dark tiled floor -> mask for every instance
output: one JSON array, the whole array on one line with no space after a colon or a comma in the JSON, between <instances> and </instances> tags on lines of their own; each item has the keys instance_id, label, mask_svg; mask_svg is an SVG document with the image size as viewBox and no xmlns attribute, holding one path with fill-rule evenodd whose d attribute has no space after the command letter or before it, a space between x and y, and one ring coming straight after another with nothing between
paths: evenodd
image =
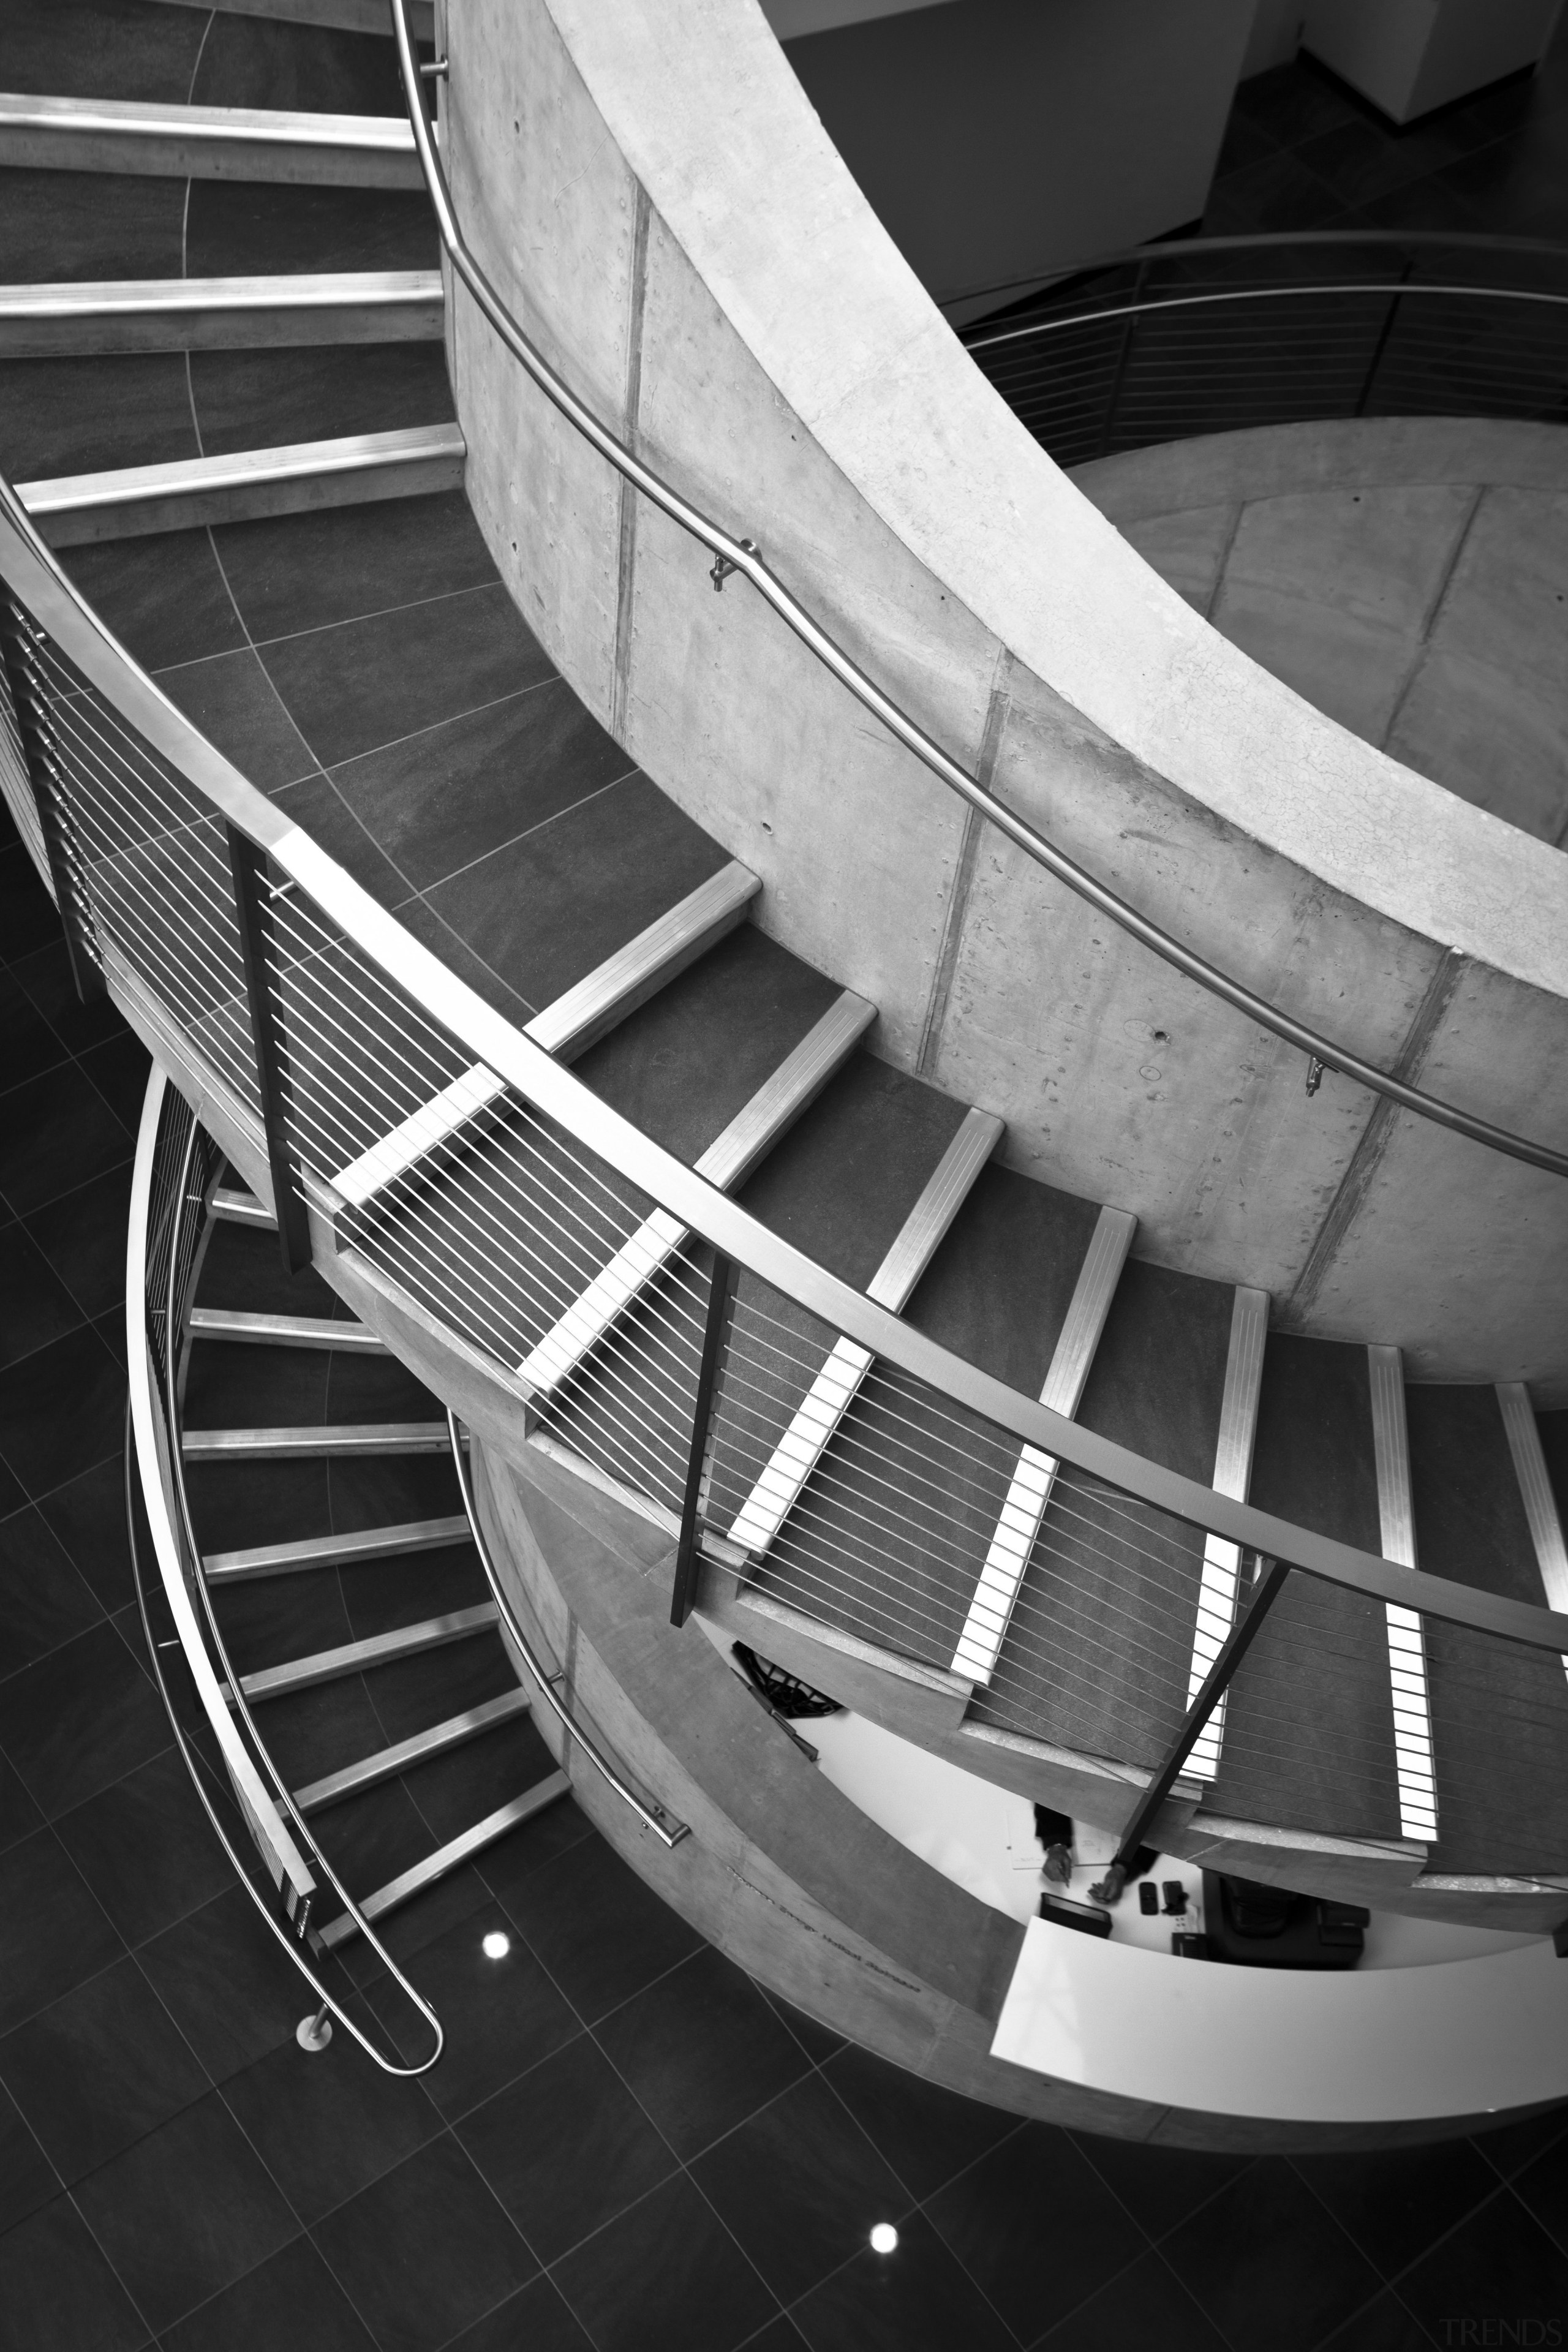
<instances>
[{"instance_id":1,"label":"dark tiled floor","mask_svg":"<svg viewBox=\"0 0 1568 2352\"><path fill-rule=\"evenodd\" d=\"M1205 235L1222 236L1328 228L1484 233L1568 241L1568 32L1565 27L1536 75L1516 76L1401 129L1306 56L1241 84L1202 225Z\"/></svg>"},{"instance_id":2,"label":"dark tiled floor","mask_svg":"<svg viewBox=\"0 0 1568 2352\"><path fill-rule=\"evenodd\" d=\"M195 1805L142 1659L121 1522L120 1369L111 1353L132 1143L133 1056L113 1014L74 1003L42 895L14 840L0 849L6 945L0 1066L8 1150L0 1213L6 1313L0 1409L0 2347L6 2352L938 2352L1156 2342L1182 2352L1446 2344L1457 2321L1568 2321L1568 2115L1408 2155L1256 2160L1154 2150L1021 2123L922 2084L780 2008L647 1891L571 1806L542 1815L405 1920L403 1954L447 2025L449 2054L420 2083L390 2080L342 2037L319 2057L295 2047L301 1988L230 1879ZM878 2220L900 2230L891 2259L868 2251ZM499 1928L512 1947L498 1962L479 1944Z\"/></svg>"},{"instance_id":3,"label":"dark tiled floor","mask_svg":"<svg viewBox=\"0 0 1568 2352\"><path fill-rule=\"evenodd\" d=\"M868 2352L1003 2347L1360 2347L1517 2339L1568 2320L1568 2115L1410 2155L1258 2161L1152 2150L1030 2125L950 2096L781 2011L646 1891L570 1806L542 1815L407 1919L400 1944L448 2028L448 2056L418 2084L384 2077L342 2038L313 2059L293 2043L301 1992L206 1833L142 1662L121 1521L118 1311L140 1057L111 1014L74 1003L51 914L17 844L0 847L0 2347L6 2352ZM630 826L651 791L551 686L504 611L461 499L427 500L81 551L71 565L141 657L385 899L456 960L455 920L487 954L475 984L530 1007L594 960L593 941L511 938L518 885L570 873L596 795L613 791ZM1212 231L1322 226L1479 226L1568 236L1563 71L1551 68L1400 135L1306 65L1244 87L1205 226ZM117 24L113 53L82 54L83 89L153 79L212 102L392 107L378 51L333 36L301 79L296 31L217 16L123 0L55 0L50 57L68 13ZM447 415L438 353L209 354L190 371L207 449ZM434 251L420 200L200 183L183 231L189 270L420 266ZM121 361L110 447L90 362L0 369L9 463L24 475L187 453L193 408L184 363ZM177 253L183 187L10 174L18 275L113 275ZM657 908L700 877L708 845L675 828L645 885ZM448 751L465 787L458 831L408 797L406 745L426 782ZM467 664L461 709L420 706L421 660L448 643ZM35 5L0 0L0 28L43 22ZM879 2219L902 2231L891 2260L867 2247ZM499 1963L479 1943L498 1927L512 1939Z\"/></svg>"}]
</instances>

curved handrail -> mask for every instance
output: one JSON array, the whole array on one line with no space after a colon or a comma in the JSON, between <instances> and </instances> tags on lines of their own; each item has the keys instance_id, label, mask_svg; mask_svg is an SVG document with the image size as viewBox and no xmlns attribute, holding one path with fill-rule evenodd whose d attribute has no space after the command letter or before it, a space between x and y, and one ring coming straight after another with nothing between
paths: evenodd
<instances>
[{"instance_id":1,"label":"curved handrail","mask_svg":"<svg viewBox=\"0 0 1568 2352\"><path fill-rule=\"evenodd\" d=\"M690 1833L689 1825L675 1820L660 1807L647 1805L602 1753L568 1711L544 1665L539 1658L500 1578L479 1518L469 1466L460 1438L458 1416L449 1407L447 1415L454 1465L466 1516L490 1592L510 1641L519 1651L545 1706L600 1776L667 1848L673 1848Z\"/></svg>"},{"instance_id":2,"label":"curved handrail","mask_svg":"<svg viewBox=\"0 0 1568 2352\"><path fill-rule=\"evenodd\" d=\"M1283 299L1298 296L1366 294L1412 298L1427 295L1482 297L1552 305L1568 310L1568 294L1536 289L1456 284L1436 281L1384 280L1368 278L1329 283L1314 279L1289 280L1253 288L1217 287L1159 294L1126 303L1089 307L1020 323L1016 328L963 336L966 350L974 352L1083 324L1215 303Z\"/></svg>"},{"instance_id":3,"label":"curved handrail","mask_svg":"<svg viewBox=\"0 0 1568 2352\"><path fill-rule=\"evenodd\" d=\"M330 2011L383 2071L403 2079L423 2074L437 2063L444 2050L444 2031L435 2011L405 1977L316 1847L258 1734L213 1617L179 1469L178 1422L174 1410L178 1236L171 1246L163 1397L146 1322L147 1242L153 1170L167 1077L156 1066L149 1079L134 1170L129 1227L126 1314L130 1371L126 1445L127 1522L138 1601L148 1652L180 1751L205 1811L258 1911L312 1991L319 2008ZM242 1809L271 1817L273 1850L296 1878L315 1867L343 1904L387 1969L434 2032L435 2048L419 2064L401 2066L383 2055L322 1981L263 1897L212 1803L173 1700L149 1618L137 1553L131 1489L134 1464L140 1470L143 1507L176 1635ZM200 1595L229 1694L242 1712L256 1752L268 1765L274 1790L269 1795L236 1729L185 1600L184 1564ZM184 1215L196 1127L194 1118L175 1190L175 1223ZM169 1514L158 1464L166 1460L180 1508L179 1526ZM159 1400L168 1444L159 1447L154 1400ZM309 1861L298 1851L293 1831L305 1842ZM279 1799L290 1817L292 1831L279 1809Z\"/></svg>"},{"instance_id":4,"label":"curved handrail","mask_svg":"<svg viewBox=\"0 0 1568 2352\"><path fill-rule=\"evenodd\" d=\"M63 571L7 484L0 478L0 571L74 665L217 814L234 822L363 953L472 1056L723 1255L868 1350L1010 1434L1194 1527L1383 1601L1553 1653L1568 1654L1568 1614L1510 1600L1364 1552L1170 1471L1007 1386L827 1270L648 1137L489 1003L240 773L130 656ZM336 1209L336 1195L307 1179L324 1214Z\"/></svg>"},{"instance_id":5,"label":"curved handrail","mask_svg":"<svg viewBox=\"0 0 1568 2352\"><path fill-rule=\"evenodd\" d=\"M978 287L939 299L936 307L944 310L994 296L1032 289L1043 295L1108 269L1197 256L1323 247L1341 251L1358 246L1402 249L1416 247L1461 252L1488 251L1523 256L1550 256L1568 267L1568 247L1558 240L1500 236L1482 231L1453 232L1394 229L1339 230L1311 229L1290 232L1246 233L1226 236L1173 238L1100 255L1064 270L1056 267Z\"/></svg>"},{"instance_id":6,"label":"curved handrail","mask_svg":"<svg viewBox=\"0 0 1568 2352\"><path fill-rule=\"evenodd\" d=\"M1515 1134L1407 1083L1310 1027L1239 982L1133 908L998 800L868 676L776 576L752 540L737 538L710 518L631 451L600 421L517 324L462 236L436 146L405 0L389 0L416 146L445 248L455 269L501 341L560 414L637 491L715 555L715 585L733 572L743 574L804 645L906 749L1024 853L1164 961L1317 1063L1452 1131L1561 1177L1568 1177L1568 1153Z\"/></svg>"}]
</instances>

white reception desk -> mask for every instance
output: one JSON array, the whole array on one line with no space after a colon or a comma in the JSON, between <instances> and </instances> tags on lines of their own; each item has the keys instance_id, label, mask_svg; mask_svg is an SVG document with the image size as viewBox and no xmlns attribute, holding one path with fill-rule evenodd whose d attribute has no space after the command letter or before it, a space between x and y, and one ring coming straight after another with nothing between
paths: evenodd
<instances>
[{"instance_id":1,"label":"white reception desk","mask_svg":"<svg viewBox=\"0 0 1568 2352\"><path fill-rule=\"evenodd\" d=\"M1318 1973L1208 1964L1083 1935L1032 1919L992 2044L993 2055L1060 2080L1145 2101L1241 2116L1351 2124L1477 2115L1568 2097L1568 1960L1556 1958L1549 1937L1484 1956L1428 1965Z\"/></svg>"}]
</instances>

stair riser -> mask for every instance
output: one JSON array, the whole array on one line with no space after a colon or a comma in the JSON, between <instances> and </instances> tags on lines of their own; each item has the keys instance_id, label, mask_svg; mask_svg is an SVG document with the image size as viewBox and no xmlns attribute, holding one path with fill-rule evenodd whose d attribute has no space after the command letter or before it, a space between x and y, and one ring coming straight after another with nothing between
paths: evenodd
<instances>
[{"instance_id":1,"label":"stair riser","mask_svg":"<svg viewBox=\"0 0 1568 2352\"><path fill-rule=\"evenodd\" d=\"M346 1441L306 1435L298 1440L270 1441L260 1435L253 1442L208 1446L201 1442L205 1433L186 1432L184 1454L188 1466L212 1463L294 1461L324 1458L355 1458L447 1454L449 1444L443 1426L439 1434L424 1438L398 1437Z\"/></svg>"},{"instance_id":2,"label":"stair riser","mask_svg":"<svg viewBox=\"0 0 1568 2352\"><path fill-rule=\"evenodd\" d=\"M261 308L153 310L128 315L0 319L0 358L16 358L130 354L156 352L439 341L443 335L444 305L437 297L415 302L377 302Z\"/></svg>"},{"instance_id":3,"label":"stair riser","mask_svg":"<svg viewBox=\"0 0 1568 2352\"><path fill-rule=\"evenodd\" d=\"M470 1541L466 1518L456 1517L430 1524L425 1532L414 1532L416 1523L397 1530L395 1542L375 1541L369 1534L363 1541L348 1542L334 1538L296 1546L264 1547L210 1555L204 1560L204 1572L210 1586L219 1586L269 1577L382 1561L395 1561L433 1550L455 1549Z\"/></svg>"},{"instance_id":4,"label":"stair riser","mask_svg":"<svg viewBox=\"0 0 1568 2352\"><path fill-rule=\"evenodd\" d=\"M391 36L390 14L384 0L163 0L163 5L184 6L325 28ZM416 38L424 41L433 40L433 0L410 0L408 14Z\"/></svg>"},{"instance_id":5,"label":"stair riser","mask_svg":"<svg viewBox=\"0 0 1568 2352\"><path fill-rule=\"evenodd\" d=\"M301 1320L257 1317L237 1326L204 1324L198 1312L191 1319L189 1335L192 1340L342 1354L385 1356L389 1352L378 1335L355 1323L333 1323L325 1318L310 1325Z\"/></svg>"},{"instance_id":6,"label":"stair riser","mask_svg":"<svg viewBox=\"0 0 1568 2352\"><path fill-rule=\"evenodd\" d=\"M462 488L464 456L455 452L387 466L380 465L270 479L244 480L215 488L131 490L111 499L88 501L64 508L35 505L24 494L45 485L18 486L44 539L51 547L61 548L394 499L436 494Z\"/></svg>"},{"instance_id":7,"label":"stair riser","mask_svg":"<svg viewBox=\"0 0 1568 2352\"><path fill-rule=\"evenodd\" d=\"M229 137L215 140L174 130L129 131L100 126L36 128L9 122L0 129L0 167L282 184L344 186L384 190L417 190L423 183L415 153L378 153L347 146Z\"/></svg>"},{"instance_id":8,"label":"stair riser","mask_svg":"<svg viewBox=\"0 0 1568 2352\"><path fill-rule=\"evenodd\" d=\"M479 1604L475 1610L456 1612L452 1619L421 1630L411 1639L390 1638L360 1643L241 1677L241 1686L247 1700L254 1704L319 1686L424 1654L459 1641L475 1638L494 1629L497 1612L489 1604Z\"/></svg>"},{"instance_id":9,"label":"stair riser","mask_svg":"<svg viewBox=\"0 0 1568 2352\"><path fill-rule=\"evenodd\" d=\"M571 1792L566 1774L558 1770L521 1799L458 1838L398 1879L364 1900L360 1908L372 1922L387 1915L509 1833L511 1830ZM322 1942L329 1949L336 1948L358 1931L346 1915L322 1930Z\"/></svg>"},{"instance_id":10,"label":"stair riser","mask_svg":"<svg viewBox=\"0 0 1568 2352\"><path fill-rule=\"evenodd\" d=\"M308 1817L395 1778L400 1774L447 1754L529 1711L529 1697L520 1690L406 1742L294 1793L296 1805Z\"/></svg>"}]
</instances>

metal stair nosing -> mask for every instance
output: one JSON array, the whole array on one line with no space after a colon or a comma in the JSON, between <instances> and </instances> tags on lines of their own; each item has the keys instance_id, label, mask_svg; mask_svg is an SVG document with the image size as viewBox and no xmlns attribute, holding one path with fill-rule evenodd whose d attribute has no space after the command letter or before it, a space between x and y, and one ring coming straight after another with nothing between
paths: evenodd
<instances>
[{"instance_id":1,"label":"metal stair nosing","mask_svg":"<svg viewBox=\"0 0 1568 2352\"><path fill-rule=\"evenodd\" d=\"M358 1906L367 1921L375 1921L421 1892L523 1822L569 1793L572 1785L565 1773L558 1770L545 1777L533 1787L472 1826L364 1899ZM331 1950L356 1933L355 1923L346 1913L321 1930L321 1942Z\"/></svg>"},{"instance_id":2,"label":"metal stair nosing","mask_svg":"<svg viewBox=\"0 0 1568 2352\"><path fill-rule=\"evenodd\" d=\"M1437 1838L1437 1821L1430 1707L1424 1633L1419 1613L1388 1601L1385 1605L1390 1696L1402 1836L1428 1844ZM1398 1346L1368 1345L1367 1351L1381 1544L1384 1558L1412 1569L1417 1565L1402 1356Z\"/></svg>"},{"instance_id":3,"label":"metal stair nosing","mask_svg":"<svg viewBox=\"0 0 1568 2352\"><path fill-rule=\"evenodd\" d=\"M239 1677L239 1688L247 1701L261 1702L415 1656L494 1628L500 1621L495 1602L487 1601L249 1673Z\"/></svg>"},{"instance_id":4,"label":"metal stair nosing","mask_svg":"<svg viewBox=\"0 0 1568 2352\"><path fill-rule=\"evenodd\" d=\"M841 1066L876 1017L876 1006L845 990L696 1162L696 1172L724 1192L735 1189L793 1126ZM641 1223L541 1339L517 1370L539 1396L555 1391L607 1333L686 1240L686 1228L668 1212L658 1209Z\"/></svg>"},{"instance_id":5,"label":"metal stair nosing","mask_svg":"<svg viewBox=\"0 0 1568 2352\"><path fill-rule=\"evenodd\" d=\"M1247 1498L1258 1422L1269 1308L1268 1293L1254 1287L1239 1286L1235 1290L1213 1483L1215 1492L1240 1502ZM1235 1622L1240 1589L1241 1548L1206 1531L1185 1705L1191 1709ZM1224 1734L1226 1695L1222 1693L1182 1769L1184 1780L1211 1782L1217 1777Z\"/></svg>"},{"instance_id":6,"label":"metal stair nosing","mask_svg":"<svg viewBox=\"0 0 1568 2352\"><path fill-rule=\"evenodd\" d=\"M459 427L449 423L251 450L16 484L16 493L45 540L55 548L385 499L432 494L461 487L467 447Z\"/></svg>"},{"instance_id":7,"label":"metal stair nosing","mask_svg":"<svg viewBox=\"0 0 1568 2352\"><path fill-rule=\"evenodd\" d=\"M437 271L399 271L18 284L0 287L0 355L12 358L438 340L444 331L443 287Z\"/></svg>"},{"instance_id":8,"label":"metal stair nosing","mask_svg":"<svg viewBox=\"0 0 1568 2352\"><path fill-rule=\"evenodd\" d=\"M1568 1546L1527 1386L1521 1382L1497 1383L1496 1392L1547 1606L1568 1613Z\"/></svg>"},{"instance_id":9,"label":"metal stair nosing","mask_svg":"<svg viewBox=\"0 0 1568 2352\"><path fill-rule=\"evenodd\" d=\"M1048 1506L1058 1466L1056 1459L1032 1445L1024 1446L984 1563L952 1663L952 1671L980 1685L990 1684L1034 1546ZM1129 1212L1101 1207L1040 1395L1040 1402L1068 1419L1076 1415L1136 1227L1137 1218Z\"/></svg>"},{"instance_id":10,"label":"metal stair nosing","mask_svg":"<svg viewBox=\"0 0 1568 2352\"><path fill-rule=\"evenodd\" d=\"M300 1813L310 1815L397 1776L405 1770L447 1753L531 1709L530 1695L519 1686L330 1773L294 1792L294 1801Z\"/></svg>"},{"instance_id":11,"label":"metal stair nosing","mask_svg":"<svg viewBox=\"0 0 1568 2352\"><path fill-rule=\"evenodd\" d=\"M367 188L416 191L424 184L409 121L405 116L379 117L199 106L157 101L81 99L0 92L0 166Z\"/></svg>"},{"instance_id":12,"label":"metal stair nosing","mask_svg":"<svg viewBox=\"0 0 1568 2352\"><path fill-rule=\"evenodd\" d=\"M325 1317L300 1317L196 1307L187 1317L187 1333L194 1339L353 1353L388 1354L387 1347L379 1334L359 1321L342 1321Z\"/></svg>"},{"instance_id":13,"label":"metal stair nosing","mask_svg":"<svg viewBox=\"0 0 1568 2352\"><path fill-rule=\"evenodd\" d=\"M328 1424L289 1427L185 1430L182 1433L183 1453L186 1462L289 1460L346 1455L444 1454L448 1449L449 1436L446 1422L389 1423L381 1423Z\"/></svg>"},{"instance_id":14,"label":"metal stair nosing","mask_svg":"<svg viewBox=\"0 0 1568 2352\"><path fill-rule=\"evenodd\" d=\"M874 1361L870 1351L842 1336L836 1343L727 1531L727 1540L756 1558L766 1551L805 1486ZM971 1108L931 1173L868 1287L868 1296L894 1313L900 1313L1005 1132L1003 1120Z\"/></svg>"},{"instance_id":15,"label":"metal stair nosing","mask_svg":"<svg viewBox=\"0 0 1568 2352\"><path fill-rule=\"evenodd\" d=\"M392 24L384 0L163 0L162 4L237 14L316 27L390 36ZM416 39L428 41L434 39L433 0L411 0L409 14Z\"/></svg>"},{"instance_id":16,"label":"metal stair nosing","mask_svg":"<svg viewBox=\"0 0 1568 2352\"><path fill-rule=\"evenodd\" d=\"M225 1584L310 1570L321 1567L342 1567L410 1556L424 1551L454 1548L470 1540L470 1529L465 1514L394 1524L352 1533L318 1537L206 1554L203 1561L204 1573L210 1583Z\"/></svg>"},{"instance_id":17,"label":"metal stair nosing","mask_svg":"<svg viewBox=\"0 0 1568 2352\"><path fill-rule=\"evenodd\" d=\"M236 1187L218 1187L213 1192L210 1202L212 1214L219 1221L276 1232L277 1224L274 1213L265 1203L246 1191Z\"/></svg>"},{"instance_id":18,"label":"metal stair nosing","mask_svg":"<svg viewBox=\"0 0 1568 2352\"><path fill-rule=\"evenodd\" d=\"M738 924L761 882L738 862L731 861L524 1024L524 1034L563 1060L574 1059ZM350 1208L363 1208L388 1186L475 1129L478 1120L506 1096L505 1082L480 1063L466 1069L331 1177L331 1187Z\"/></svg>"}]
</instances>

